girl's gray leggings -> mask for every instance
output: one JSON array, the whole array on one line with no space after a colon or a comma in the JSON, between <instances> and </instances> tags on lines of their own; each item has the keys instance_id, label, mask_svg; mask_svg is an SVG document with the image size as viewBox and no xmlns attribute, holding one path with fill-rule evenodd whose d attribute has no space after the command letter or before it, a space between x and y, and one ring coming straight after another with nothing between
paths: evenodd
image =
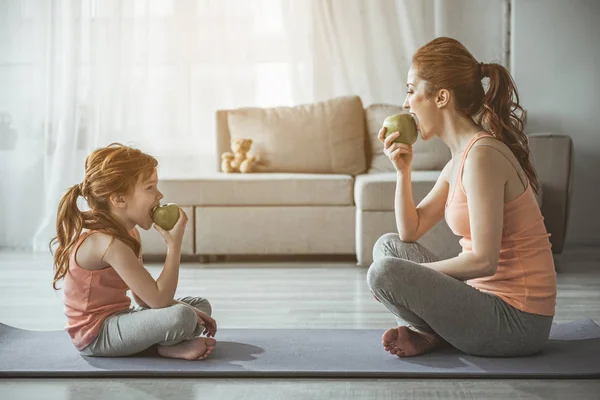
<instances>
[{"instance_id":1,"label":"girl's gray leggings","mask_svg":"<svg viewBox=\"0 0 600 400\"><path fill-rule=\"evenodd\" d=\"M506 303L497 296L479 291L464 282L423 266L418 263L439 261L438 257L418 243L408 243L401 241L398 234L390 233L383 236L376 242L373 253L374 261L368 270L367 279L372 294L390 311L395 315L400 325L409 325L420 331L435 332L454 347L468 354L480 356L517 356L530 355L541 351L548 339L553 317L534 314L521 311Z\"/></svg>"},{"instance_id":2,"label":"girl's gray leggings","mask_svg":"<svg viewBox=\"0 0 600 400\"><path fill-rule=\"evenodd\" d=\"M176 304L165 308L155 309L148 309L140 307L132 307L130 310L112 315L105 320L98 337L79 353L86 356L111 357L128 356L142 351L156 344L168 346L176 344L184 340L188 340L201 335L204 330L203 326L198 323L196 312L191 308L182 304ZM207 299L192 297L185 297L178 300L211 315L212 310L211 306Z\"/></svg>"}]
</instances>

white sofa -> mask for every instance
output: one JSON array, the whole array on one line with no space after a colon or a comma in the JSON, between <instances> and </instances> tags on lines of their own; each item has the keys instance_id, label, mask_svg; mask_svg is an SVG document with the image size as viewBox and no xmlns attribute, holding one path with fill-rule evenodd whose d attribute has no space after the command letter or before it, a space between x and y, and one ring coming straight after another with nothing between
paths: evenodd
<instances>
[{"instance_id":1,"label":"white sofa","mask_svg":"<svg viewBox=\"0 0 600 400\"><path fill-rule=\"evenodd\" d=\"M355 256L359 265L369 265L372 261L372 246L382 234L396 231L393 207L396 176L392 165L383 152L377 135L384 117L403 111L398 105L374 104L364 108L358 96L345 96L321 102L293 107L249 108L217 111L217 154L229 151L230 137L249 137L254 140L253 151L268 162L261 172L246 174L226 174L218 171L201 177L161 181L160 188L168 202L175 202L184 207L190 218L183 248L185 258L206 261L212 256L331 255ZM569 205L572 157L572 144L569 136L552 134L529 135L534 162L542 185L540 202L555 254L562 252ZM424 142L420 138L414 146L412 179L415 205L430 191L451 154L439 139ZM458 239L442 220L419 241L442 257L453 257L460 251ZM164 255L166 248L157 232L141 232L145 255Z\"/></svg>"}]
</instances>

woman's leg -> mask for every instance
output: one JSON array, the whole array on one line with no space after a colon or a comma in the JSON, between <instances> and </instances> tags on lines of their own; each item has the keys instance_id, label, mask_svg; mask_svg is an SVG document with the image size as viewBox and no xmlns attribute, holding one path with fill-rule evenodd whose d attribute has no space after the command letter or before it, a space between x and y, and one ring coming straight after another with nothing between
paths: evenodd
<instances>
[{"instance_id":1,"label":"woman's leg","mask_svg":"<svg viewBox=\"0 0 600 400\"><path fill-rule=\"evenodd\" d=\"M163 346L172 346L171 354L162 354L171 357L194 359L210 354L216 342L213 338L199 338L205 328L198 323L197 314L192 308L182 304L177 304L169 307L157 309L147 309L138 307L127 312L114 315L109 317L104 321L101 331L95 341L82 351L84 355L109 357L126 356L138 353L156 344ZM202 298L192 302L205 312L210 312L210 304ZM187 302L185 297L182 301Z\"/></svg>"},{"instance_id":2,"label":"woman's leg","mask_svg":"<svg viewBox=\"0 0 600 400\"><path fill-rule=\"evenodd\" d=\"M440 258L429 250L418 243L408 243L402 241L397 233L388 233L379 238L374 247L373 253L374 265L377 261L387 257L392 257L411 261L415 263L422 263L438 261ZM423 332L433 332L426 322L410 310L397 304L394 311L390 310L394 314L399 325L409 325ZM382 302L372 290L373 294L378 301Z\"/></svg>"},{"instance_id":3,"label":"woman's leg","mask_svg":"<svg viewBox=\"0 0 600 400\"><path fill-rule=\"evenodd\" d=\"M512 356L533 354L541 350L548 337L553 317L525 313L507 304L495 295L484 293L458 280L409 260L387 255L394 251L396 255L409 254L417 247L422 254L424 247L414 244L404 244L392 235L386 235L379 240L379 256L368 271L367 279L372 292L394 315L407 321L422 332L434 332L456 348L470 354L486 356Z\"/></svg>"}]
</instances>

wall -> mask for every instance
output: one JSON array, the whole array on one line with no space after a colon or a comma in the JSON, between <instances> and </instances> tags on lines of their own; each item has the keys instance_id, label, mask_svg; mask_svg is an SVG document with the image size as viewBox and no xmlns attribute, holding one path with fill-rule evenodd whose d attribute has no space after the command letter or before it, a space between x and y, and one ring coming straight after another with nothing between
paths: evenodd
<instances>
[{"instance_id":1,"label":"wall","mask_svg":"<svg viewBox=\"0 0 600 400\"><path fill-rule=\"evenodd\" d=\"M526 133L539 132L553 132L571 135L574 146L574 178L566 246L571 248L600 245L600 155L600 24L596 23L600 15L600 0L512 0L511 35L511 71L515 79L521 98L522 105L528 111Z\"/></svg>"}]
</instances>

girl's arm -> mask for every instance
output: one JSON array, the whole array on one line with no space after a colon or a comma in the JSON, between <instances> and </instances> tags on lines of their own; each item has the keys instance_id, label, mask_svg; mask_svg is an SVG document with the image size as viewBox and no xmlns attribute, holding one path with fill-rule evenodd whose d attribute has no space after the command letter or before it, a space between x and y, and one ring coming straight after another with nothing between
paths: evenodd
<instances>
[{"instance_id":1,"label":"girl's arm","mask_svg":"<svg viewBox=\"0 0 600 400\"><path fill-rule=\"evenodd\" d=\"M137 227L134 227L133 232L132 232L134 237L140 242L140 254L138 258L139 262L143 267L143 249L142 245L141 236ZM132 291L131 292L131 293L136 303L140 306L146 308L151 308Z\"/></svg>"},{"instance_id":2,"label":"girl's arm","mask_svg":"<svg viewBox=\"0 0 600 400\"><path fill-rule=\"evenodd\" d=\"M501 246L504 212L504 188L508 178L506 173L505 158L496 150L487 146L473 146L466 158L463 175L463 186L467 195L472 247L472 251L464 253L456 257L436 262L422 264L425 266L460 280L465 280L494 275L496 271ZM462 190L458 186L455 190Z\"/></svg>"},{"instance_id":3,"label":"girl's arm","mask_svg":"<svg viewBox=\"0 0 600 400\"><path fill-rule=\"evenodd\" d=\"M158 279L156 281L139 261L131 248L118 239L113 239L109 235L101 234L107 238L101 237L97 239L104 240L107 247L103 260L114 268L134 295L135 302L144 303L151 308L163 308L171 305L176 291L178 281L180 250L169 250L166 259L165 265Z\"/></svg>"},{"instance_id":4,"label":"girl's arm","mask_svg":"<svg viewBox=\"0 0 600 400\"><path fill-rule=\"evenodd\" d=\"M172 305L178 282L181 253L181 245L184 232L188 220L186 215L180 207L179 212L181 217L170 231L165 231L161 228L155 227L161 234L167 243L167 254L164 267L156 281L139 261L131 248L117 239L112 240L111 236L103 234L102 238L107 237L106 243L98 248L106 248L102 261L106 262L112 266L131 290L144 303L151 308L163 308Z\"/></svg>"}]
</instances>

